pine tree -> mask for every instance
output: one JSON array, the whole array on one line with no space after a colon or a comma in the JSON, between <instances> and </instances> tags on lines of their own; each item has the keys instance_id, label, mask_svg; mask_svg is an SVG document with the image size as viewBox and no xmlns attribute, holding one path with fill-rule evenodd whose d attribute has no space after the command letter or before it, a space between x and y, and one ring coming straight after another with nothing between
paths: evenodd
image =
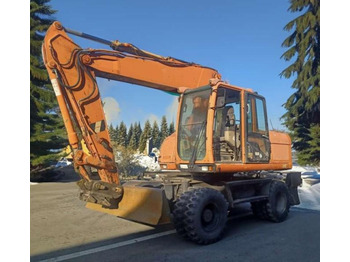
<instances>
[{"instance_id":1,"label":"pine tree","mask_svg":"<svg viewBox=\"0 0 350 262\"><path fill-rule=\"evenodd\" d=\"M313 125L308 129L304 128L304 135L300 140L302 141L298 141L294 142L300 147L300 142L304 146L305 150L302 151L302 154L298 153L297 152L298 162L299 164L304 165L310 164L313 165L319 165L320 153L320 126L318 125Z\"/></svg>"},{"instance_id":2,"label":"pine tree","mask_svg":"<svg viewBox=\"0 0 350 262\"><path fill-rule=\"evenodd\" d=\"M288 49L282 56L286 61L290 61L295 58L294 62L284 70L282 71L281 76L288 78L297 75L291 87L296 90L288 99L284 106L287 111L282 117L284 121L285 126L290 130L293 141L293 147L297 152L297 156L304 163L319 164L319 145L320 121L320 0L290 0L290 6L288 10L291 12L304 12L287 24L284 29L287 31L293 30L292 34L281 44Z\"/></svg>"},{"instance_id":3,"label":"pine tree","mask_svg":"<svg viewBox=\"0 0 350 262\"><path fill-rule=\"evenodd\" d=\"M61 155L61 151L68 143L61 115L59 113L57 101L41 56L41 47L45 32L53 21L50 16L56 12L47 4L50 0L34 0L30 2L30 159L31 169L39 169L47 166L58 159Z\"/></svg>"},{"instance_id":4,"label":"pine tree","mask_svg":"<svg viewBox=\"0 0 350 262\"><path fill-rule=\"evenodd\" d=\"M167 121L165 115L164 117L163 115L161 124L160 139L160 145L162 144L165 139L165 138L169 136L169 133Z\"/></svg>"},{"instance_id":5,"label":"pine tree","mask_svg":"<svg viewBox=\"0 0 350 262\"><path fill-rule=\"evenodd\" d=\"M151 134L153 143L153 147L159 148L160 142L160 133L157 121L154 121L152 128L152 132Z\"/></svg>"},{"instance_id":6,"label":"pine tree","mask_svg":"<svg viewBox=\"0 0 350 262\"><path fill-rule=\"evenodd\" d=\"M140 144L141 134L142 136L142 131L141 126L139 121L137 124L135 122L135 130L136 142L136 146L137 144L136 148L139 148Z\"/></svg>"},{"instance_id":7,"label":"pine tree","mask_svg":"<svg viewBox=\"0 0 350 262\"><path fill-rule=\"evenodd\" d=\"M112 124L110 124L108 130L110 137L110 138L112 142L117 142L117 133L115 127L114 129Z\"/></svg>"},{"instance_id":8,"label":"pine tree","mask_svg":"<svg viewBox=\"0 0 350 262\"><path fill-rule=\"evenodd\" d=\"M120 145L124 147L128 146L127 145L127 130L126 126L123 121L122 121L119 126L118 138L117 143L118 141L118 145Z\"/></svg>"},{"instance_id":9,"label":"pine tree","mask_svg":"<svg viewBox=\"0 0 350 262\"><path fill-rule=\"evenodd\" d=\"M137 150L138 147L137 142L138 138L137 140L137 133L138 129L137 124L136 122L133 126L133 129L131 137L129 141L129 148L134 151Z\"/></svg>"},{"instance_id":10,"label":"pine tree","mask_svg":"<svg viewBox=\"0 0 350 262\"><path fill-rule=\"evenodd\" d=\"M175 131L174 122L171 122L169 126L169 135L173 134Z\"/></svg>"},{"instance_id":11,"label":"pine tree","mask_svg":"<svg viewBox=\"0 0 350 262\"><path fill-rule=\"evenodd\" d=\"M119 137L119 127L117 124L115 128L114 127L115 137L115 141L118 145Z\"/></svg>"},{"instance_id":12,"label":"pine tree","mask_svg":"<svg viewBox=\"0 0 350 262\"><path fill-rule=\"evenodd\" d=\"M133 134L134 128L133 124L131 124L128 131L127 136L126 146L129 146L131 138Z\"/></svg>"},{"instance_id":13,"label":"pine tree","mask_svg":"<svg viewBox=\"0 0 350 262\"><path fill-rule=\"evenodd\" d=\"M144 151L146 147L147 141L150 137L151 139L152 131L151 125L149 121L150 120L147 120L143 129L142 135L141 135L139 148L140 152L144 152Z\"/></svg>"}]
</instances>

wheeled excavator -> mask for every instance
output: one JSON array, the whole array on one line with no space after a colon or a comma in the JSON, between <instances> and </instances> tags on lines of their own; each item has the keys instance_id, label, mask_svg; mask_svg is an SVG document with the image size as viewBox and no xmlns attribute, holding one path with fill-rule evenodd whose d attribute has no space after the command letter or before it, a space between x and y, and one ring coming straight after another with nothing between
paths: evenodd
<instances>
[{"instance_id":1,"label":"wheeled excavator","mask_svg":"<svg viewBox=\"0 0 350 262\"><path fill-rule=\"evenodd\" d=\"M115 41L110 41L66 28L56 20L48 29L42 46L43 59L53 87L63 119L72 151L75 170L82 178L77 182L80 192L80 199L86 202L86 207L134 221L153 225L172 223L180 236L199 244L209 244L218 241L224 234L226 221L231 210L243 203L250 203L253 214L259 218L281 223L287 218L290 206L300 204L297 189L301 182L300 173L282 171L292 168L291 139L286 133L268 130L266 99L253 90L229 84L221 79L219 72L212 68L170 57L165 57L140 49L132 44ZM153 179L122 182L119 177L96 77L130 83L179 95L179 105L177 115L176 132L166 138L161 146L159 161L161 169ZM82 49L67 34L83 37L109 46L112 49ZM88 149L83 151L83 144Z\"/></svg>"}]
</instances>

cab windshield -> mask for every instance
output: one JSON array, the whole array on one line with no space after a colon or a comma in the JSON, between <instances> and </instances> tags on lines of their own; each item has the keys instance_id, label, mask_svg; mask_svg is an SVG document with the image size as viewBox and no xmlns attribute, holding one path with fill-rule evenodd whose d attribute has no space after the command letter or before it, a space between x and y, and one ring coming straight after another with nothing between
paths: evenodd
<instances>
[{"instance_id":1,"label":"cab windshield","mask_svg":"<svg viewBox=\"0 0 350 262\"><path fill-rule=\"evenodd\" d=\"M211 87L203 87L198 90L185 93L183 97L183 100L180 111L180 116L178 136L178 152L181 159L186 160L201 160L205 157L206 149L206 122L207 118L208 106L209 97L211 93Z\"/></svg>"}]
</instances>

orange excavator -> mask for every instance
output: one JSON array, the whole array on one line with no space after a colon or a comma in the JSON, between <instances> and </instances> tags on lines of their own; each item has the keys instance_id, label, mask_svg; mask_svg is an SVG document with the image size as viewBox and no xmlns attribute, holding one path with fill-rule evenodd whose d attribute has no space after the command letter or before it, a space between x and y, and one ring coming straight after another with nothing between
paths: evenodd
<instances>
[{"instance_id":1,"label":"orange excavator","mask_svg":"<svg viewBox=\"0 0 350 262\"><path fill-rule=\"evenodd\" d=\"M291 140L287 134L269 130L265 98L252 90L231 85L221 80L220 74L214 69L174 58L161 56L142 50L131 44L117 41L110 41L66 28L56 21L51 25L46 34L42 48L43 59L50 77L68 135L69 143L72 149L74 166L81 179L78 183L81 200L86 201L89 208L131 220L154 225L172 222L180 236L200 244L208 244L218 241L224 233L224 228L228 215L233 208L242 203L251 203L252 212L259 218L277 222L284 221L288 216L290 206L299 204L297 189L301 182L300 173L280 172L292 168ZM165 139L160 149L159 161L161 169L152 180L136 180L123 183L119 178L96 77L100 77L139 85L172 93L179 94L179 106L175 133ZM95 49L82 49L67 34L72 34L108 45L113 50ZM88 149L83 151L83 144Z\"/></svg>"}]
</instances>

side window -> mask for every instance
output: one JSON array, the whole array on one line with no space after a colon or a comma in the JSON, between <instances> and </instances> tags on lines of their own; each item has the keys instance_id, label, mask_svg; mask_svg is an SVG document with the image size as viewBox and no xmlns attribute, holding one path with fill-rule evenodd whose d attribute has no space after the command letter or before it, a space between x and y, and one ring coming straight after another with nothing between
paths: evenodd
<instances>
[{"instance_id":1,"label":"side window","mask_svg":"<svg viewBox=\"0 0 350 262\"><path fill-rule=\"evenodd\" d=\"M266 111L265 104L265 100L256 95L248 94L247 97L247 108L246 113L247 118L246 122L247 124L247 134L246 149L247 161L252 163L265 162L269 161L270 157L270 144L268 136L268 128L266 118Z\"/></svg>"},{"instance_id":2,"label":"side window","mask_svg":"<svg viewBox=\"0 0 350 262\"><path fill-rule=\"evenodd\" d=\"M258 132L265 133L266 133L267 129L266 124L265 114L265 110L264 105L262 100L258 98L256 98L256 104L257 122L257 126Z\"/></svg>"},{"instance_id":3,"label":"side window","mask_svg":"<svg viewBox=\"0 0 350 262\"><path fill-rule=\"evenodd\" d=\"M214 155L215 161L234 162L241 161L241 98L241 92L236 90L220 87L217 91L217 98L215 111L214 130L213 142L214 150Z\"/></svg>"},{"instance_id":4,"label":"side window","mask_svg":"<svg viewBox=\"0 0 350 262\"><path fill-rule=\"evenodd\" d=\"M247 103L247 110L246 108L247 116L247 126L248 132L252 132L253 131L252 112L252 98L248 98Z\"/></svg>"}]
</instances>

